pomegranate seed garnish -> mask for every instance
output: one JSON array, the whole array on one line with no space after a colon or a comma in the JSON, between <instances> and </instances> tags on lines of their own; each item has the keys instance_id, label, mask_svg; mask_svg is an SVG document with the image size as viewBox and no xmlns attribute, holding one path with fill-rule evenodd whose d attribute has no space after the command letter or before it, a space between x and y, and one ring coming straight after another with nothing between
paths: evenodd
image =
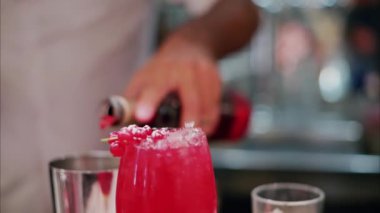
<instances>
[{"instance_id":1,"label":"pomegranate seed garnish","mask_svg":"<svg viewBox=\"0 0 380 213\"><path fill-rule=\"evenodd\" d=\"M116 157L121 157L123 155L124 151L124 147L120 142L116 141L115 141L111 143L110 144L110 152Z\"/></svg>"},{"instance_id":2,"label":"pomegranate seed garnish","mask_svg":"<svg viewBox=\"0 0 380 213\"><path fill-rule=\"evenodd\" d=\"M119 138L118 136L119 141L124 143L133 142L133 135L129 132L119 132Z\"/></svg>"},{"instance_id":3,"label":"pomegranate seed garnish","mask_svg":"<svg viewBox=\"0 0 380 213\"><path fill-rule=\"evenodd\" d=\"M151 136L154 141L156 141L164 138L164 134L159 130L156 130L152 132Z\"/></svg>"}]
</instances>

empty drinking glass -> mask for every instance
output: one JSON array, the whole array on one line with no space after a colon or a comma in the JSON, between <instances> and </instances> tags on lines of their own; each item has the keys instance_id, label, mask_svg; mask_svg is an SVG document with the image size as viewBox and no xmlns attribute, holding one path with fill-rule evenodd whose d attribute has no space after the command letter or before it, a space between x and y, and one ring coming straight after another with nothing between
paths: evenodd
<instances>
[{"instance_id":1,"label":"empty drinking glass","mask_svg":"<svg viewBox=\"0 0 380 213\"><path fill-rule=\"evenodd\" d=\"M323 191L318 188L309 185L294 183L273 183L259 186L254 189L251 194L252 198L252 205L253 213L322 213L323 209L323 204L325 195Z\"/></svg>"}]
</instances>

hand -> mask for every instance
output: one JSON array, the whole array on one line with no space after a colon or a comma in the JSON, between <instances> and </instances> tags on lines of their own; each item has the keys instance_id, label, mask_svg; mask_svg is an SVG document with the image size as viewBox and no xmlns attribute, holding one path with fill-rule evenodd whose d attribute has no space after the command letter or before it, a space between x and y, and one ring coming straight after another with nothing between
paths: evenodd
<instances>
[{"instance_id":1,"label":"hand","mask_svg":"<svg viewBox=\"0 0 380 213\"><path fill-rule=\"evenodd\" d=\"M174 38L169 39L151 59L134 76L128 86L126 92L126 97L136 101L136 110L134 115L138 122L147 122L153 119L155 113L160 103L169 92L176 91L179 95L182 106L181 119L180 117L181 125L189 121L194 121L196 126L200 127L209 135L213 132L216 127L219 120L221 91L221 83L216 62L210 53L201 45L184 38L174 36Z\"/></svg>"}]
</instances>

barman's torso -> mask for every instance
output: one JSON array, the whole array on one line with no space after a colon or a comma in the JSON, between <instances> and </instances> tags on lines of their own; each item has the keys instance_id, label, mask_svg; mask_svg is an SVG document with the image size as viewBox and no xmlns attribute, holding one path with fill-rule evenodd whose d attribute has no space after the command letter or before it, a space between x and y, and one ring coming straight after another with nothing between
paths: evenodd
<instances>
[{"instance_id":1,"label":"barman's torso","mask_svg":"<svg viewBox=\"0 0 380 213\"><path fill-rule=\"evenodd\" d=\"M109 95L122 93L132 73L148 55L151 42L154 5L150 0L36 0L6 0L1 2L1 212L51 212L48 172L48 161L56 157L96 149L105 148L98 141L100 135L97 124L99 105L102 100Z\"/></svg>"}]
</instances>

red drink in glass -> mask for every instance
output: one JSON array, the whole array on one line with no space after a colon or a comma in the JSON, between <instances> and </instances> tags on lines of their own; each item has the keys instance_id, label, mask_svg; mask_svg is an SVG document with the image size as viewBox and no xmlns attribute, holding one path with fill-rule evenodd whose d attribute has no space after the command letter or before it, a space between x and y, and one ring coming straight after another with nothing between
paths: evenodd
<instances>
[{"instance_id":1,"label":"red drink in glass","mask_svg":"<svg viewBox=\"0 0 380 213\"><path fill-rule=\"evenodd\" d=\"M149 136L138 143L126 143L124 147L124 154L122 155L119 169L117 191L116 199L117 213L217 213L217 197L214 174L207 140L205 135L200 129L194 128L184 128L182 129L164 130L167 132L160 136L158 140ZM153 131L152 136L156 135Z\"/></svg>"}]
</instances>

